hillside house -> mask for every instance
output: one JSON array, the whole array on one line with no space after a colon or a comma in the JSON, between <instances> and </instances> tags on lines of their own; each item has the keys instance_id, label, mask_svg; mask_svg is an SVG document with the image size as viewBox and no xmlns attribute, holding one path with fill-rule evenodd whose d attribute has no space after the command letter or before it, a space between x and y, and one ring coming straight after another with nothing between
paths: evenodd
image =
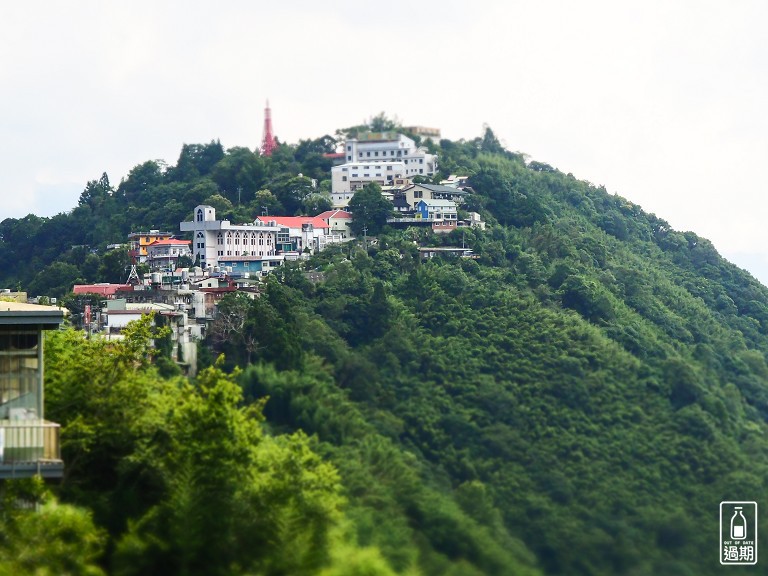
<instances>
[{"instance_id":1,"label":"hillside house","mask_svg":"<svg viewBox=\"0 0 768 576\"><path fill-rule=\"evenodd\" d=\"M352 237L351 231L349 226L352 221L352 216L350 213L343 210L330 210L322 213L316 216L328 224L330 233L332 235L340 235L342 239L346 240Z\"/></svg>"},{"instance_id":2,"label":"hillside house","mask_svg":"<svg viewBox=\"0 0 768 576\"><path fill-rule=\"evenodd\" d=\"M157 241L170 239L174 234L170 232L162 232L158 230L151 230L147 232L136 232L128 234L129 244L129 254L134 264L145 263L147 259L147 250L150 245Z\"/></svg>"},{"instance_id":3,"label":"hillside house","mask_svg":"<svg viewBox=\"0 0 768 576\"><path fill-rule=\"evenodd\" d=\"M456 204L450 200L419 200L415 205L416 212L417 216L424 220L431 222L433 231L437 233L447 233L457 228L457 213Z\"/></svg>"},{"instance_id":4,"label":"hillside house","mask_svg":"<svg viewBox=\"0 0 768 576\"><path fill-rule=\"evenodd\" d=\"M146 260L152 270L176 270L180 258L187 258L191 259L192 255L190 247L190 241L171 238L166 239L157 240L148 246Z\"/></svg>"},{"instance_id":5,"label":"hillside house","mask_svg":"<svg viewBox=\"0 0 768 576\"><path fill-rule=\"evenodd\" d=\"M436 185L432 184L413 184L402 191L408 203L414 205L420 200L449 200L453 202L457 205L463 204L468 193L461 189L449 186Z\"/></svg>"}]
</instances>

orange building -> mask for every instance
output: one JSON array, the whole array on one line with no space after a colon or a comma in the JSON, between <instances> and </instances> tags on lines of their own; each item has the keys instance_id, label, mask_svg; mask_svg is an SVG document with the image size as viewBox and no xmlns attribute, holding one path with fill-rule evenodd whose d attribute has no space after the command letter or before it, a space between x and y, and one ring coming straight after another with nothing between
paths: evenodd
<instances>
[{"instance_id":1,"label":"orange building","mask_svg":"<svg viewBox=\"0 0 768 576\"><path fill-rule=\"evenodd\" d=\"M134 264L146 262L148 253L147 249L149 245L157 241L170 239L174 234L170 232L162 232L158 230L151 230L148 232L136 232L128 235L130 246L129 254Z\"/></svg>"}]
</instances>

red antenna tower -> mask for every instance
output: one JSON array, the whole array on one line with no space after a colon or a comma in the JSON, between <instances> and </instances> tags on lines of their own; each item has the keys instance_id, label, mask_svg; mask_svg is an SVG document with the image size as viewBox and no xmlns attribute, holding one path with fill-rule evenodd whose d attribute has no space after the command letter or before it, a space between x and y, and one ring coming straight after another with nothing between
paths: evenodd
<instances>
[{"instance_id":1,"label":"red antenna tower","mask_svg":"<svg viewBox=\"0 0 768 576\"><path fill-rule=\"evenodd\" d=\"M274 137L272 128L271 111L268 100L267 99L264 115L264 123L263 138L260 151L263 156L271 156L277 145L276 139Z\"/></svg>"}]
</instances>

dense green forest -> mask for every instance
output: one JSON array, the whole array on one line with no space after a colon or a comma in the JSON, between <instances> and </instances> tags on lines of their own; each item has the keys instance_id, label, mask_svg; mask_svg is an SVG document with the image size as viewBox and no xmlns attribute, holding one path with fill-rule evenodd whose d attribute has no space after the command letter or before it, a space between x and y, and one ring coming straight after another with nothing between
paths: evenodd
<instances>
[{"instance_id":1,"label":"dense green forest","mask_svg":"<svg viewBox=\"0 0 768 576\"><path fill-rule=\"evenodd\" d=\"M47 502L40 513L7 512L0 538L0 564L14 574L54 573L165 574L402 574L719 575L718 508L720 500L763 500L768 486L768 289L720 256L708 240L672 229L667 222L604 189L504 149L488 128L480 139L429 144L440 157L441 173L469 174L472 191L466 208L481 212L489 227L434 236L421 230L381 230L375 242L328 249L300 265L285 267L269 277L261 297L227 296L200 352L206 367L189 382L155 357L148 340L162 340L147 321L136 325L121 345L85 339L73 329L49 334L46 351L47 416L61 423L67 477L50 492L36 483L21 483L14 489ZM119 281L121 252L103 250L135 228L176 228L198 202L208 202L234 221L249 221L267 203L290 214L311 210L324 200L329 167L321 154L335 145L326 137L287 146L270 160L240 148L224 150L220 144L185 145L176 166L145 162L113 189L106 176L89 183L74 211L51 218L28 217L0 223L4 284L64 296L75 280ZM464 242L479 258L421 260L415 245L459 245ZM323 281L310 283L303 269L322 270ZM766 549L768 525L762 521L759 548ZM17 542L34 541L22 555Z\"/></svg>"}]
</instances>

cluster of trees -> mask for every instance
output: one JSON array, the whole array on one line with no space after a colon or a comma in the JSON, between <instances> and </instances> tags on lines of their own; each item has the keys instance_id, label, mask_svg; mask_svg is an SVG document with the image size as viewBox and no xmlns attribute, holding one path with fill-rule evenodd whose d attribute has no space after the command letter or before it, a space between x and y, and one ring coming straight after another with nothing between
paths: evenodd
<instances>
[{"instance_id":1,"label":"cluster of trees","mask_svg":"<svg viewBox=\"0 0 768 576\"><path fill-rule=\"evenodd\" d=\"M604 189L507 150L488 128L479 139L431 143L445 172L471 175L468 208L482 212L488 231L460 230L438 237L422 230L393 231L374 218L365 225L379 241L328 249L300 265L288 265L269 277L259 298L227 295L199 355L205 365L196 381L161 375L145 341L163 339L146 323L136 326L124 343L108 345L67 332L52 334L45 347L49 418L62 422L67 476L43 514L7 513L1 534L53 534L69 525L70 538L49 561L66 558L95 573L348 574L648 574L717 574L717 504L724 500L760 500L768 487L768 289L719 256L709 241L673 230L665 221ZM184 178L186 194L231 155L201 148L188 151L189 160L162 171L162 178ZM477 259L420 258L415 242L472 247ZM0 559L20 556L14 539L0 536ZM33 573L36 564L15 563L13 573ZM761 521L759 548L767 546L768 525ZM322 281L309 283L305 269L322 271ZM373 207L373 187L356 200ZM66 553L73 540L83 543L80 554ZM316 158L315 145L305 144L306 158ZM300 145L283 151L297 161Z\"/></svg>"},{"instance_id":2,"label":"cluster of trees","mask_svg":"<svg viewBox=\"0 0 768 576\"><path fill-rule=\"evenodd\" d=\"M163 379L152 363L151 339L159 337L149 317L130 326L123 341L88 340L72 329L51 334L46 339L47 415L61 423L67 471L54 497L39 481L9 481L0 518L0 574L28 575L45 574L257 574L394 574L376 549L358 546L348 527L339 472L316 452L315 442L302 433L268 434L263 425L263 400L244 405L236 373L227 374L214 365L202 371L193 383L179 378ZM20 497L26 502L45 502L38 514L17 508Z\"/></svg>"}]
</instances>

